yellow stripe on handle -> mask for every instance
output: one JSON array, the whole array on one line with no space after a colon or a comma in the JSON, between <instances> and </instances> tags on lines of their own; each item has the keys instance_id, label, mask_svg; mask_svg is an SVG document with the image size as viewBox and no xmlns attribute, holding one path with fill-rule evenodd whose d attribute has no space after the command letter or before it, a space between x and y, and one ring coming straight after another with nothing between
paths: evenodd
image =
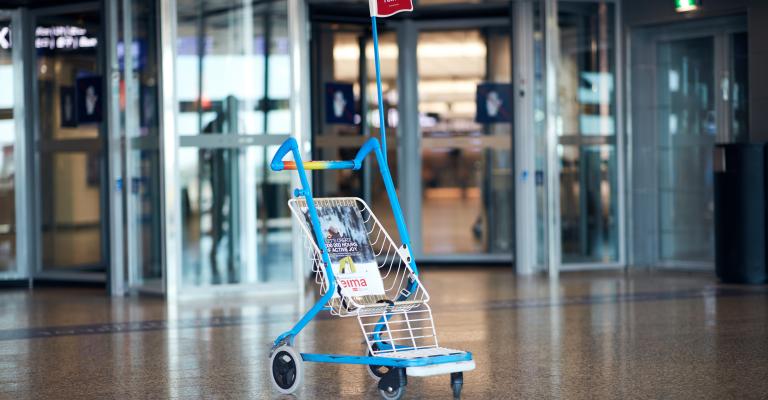
<instances>
[{"instance_id":1,"label":"yellow stripe on handle","mask_svg":"<svg viewBox=\"0 0 768 400\"><path fill-rule=\"evenodd\" d=\"M329 163L325 161L305 161L303 164L305 170L320 170L327 169ZM284 161L284 170L295 170L297 169L295 161Z\"/></svg>"},{"instance_id":2,"label":"yellow stripe on handle","mask_svg":"<svg viewBox=\"0 0 768 400\"><path fill-rule=\"evenodd\" d=\"M303 163L303 165L305 170L316 170L339 169L354 169L354 162L350 161L307 161ZM297 169L295 161L283 161L283 170L295 170Z\"/></svg>"}]
</instances>

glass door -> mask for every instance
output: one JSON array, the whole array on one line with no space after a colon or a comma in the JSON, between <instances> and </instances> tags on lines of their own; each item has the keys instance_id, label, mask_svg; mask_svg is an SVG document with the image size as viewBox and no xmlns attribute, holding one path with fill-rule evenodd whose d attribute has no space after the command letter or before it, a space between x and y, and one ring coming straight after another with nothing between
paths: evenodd
<instances>
[{"instance_id":1,"label":"glass door","mask_svg":"<svg viewBox=\"0 0 768 400\"><path fill-rule=\"evenodd\" d=\"M268 165L280 144L291 135L290 93L291 89L287 2L197 1L179 1L175 17L178 25L175 52L176 73L167 77L173 79L177 90L178 188L166 187L166 191L178 191L181 221L181 269L178 282L168 282L179 286L181 292L198 293L236 286L257 286L271 289L295 289L295 270L292 266L293 244L291 216L287 204L291 188L292 174L272 172Z\"/></svg>"},{"instance_id":2,"label":"glass door","mask_svg":"<svg viewBox=\"0 0 768 400\"><path fill-rule=\"evenodd\" d=\"M714 259L714 210L712 166L713 147L716 142L735 142L747 140L748 111L747 106L746 57L747 37L745 32L730 32L681 39L661 40L657 43L657 90L659 138L659 259L662 264L673 266L710 266Z\"/></svg>"},{"instance_id":3,"label":"glass door","mask_svg":"<svg viewBox=\"0 0 768 400\"><path fill-rule=\"evenodd\" d=\"M479 25L476 29L421 29L417 37L419 120L421 136L421 186L417 192L421 194L422 251L426 260L494 260L512 262L514 200L512 188L513 177L512 136L513 110L510 20L503 20L499 27Z\"/></svg>"},{"instance_id":4,"label":"glass door","mask_svg":"<svg viewBox=\"0 0 768 400\"><path fill-rule=\"evenodd\" d=\"M500 16L466 20L462 10L473 10L474 5L464 4L459 7L444 8L440 5L425 5L421 10L423 18L381 19L379 25L381 67L389 168L393 173L414 248L421 260L435 262L512 262L514 242L513 198L511 24L509 9L499 5ZM369 136L379 137L378 101L375 84L374 55L367 9L356 8L352 18L334 16L332 9L336 3L323 7L311 8L313 69L312 74L313 101L313 147L316 157L324 159L350 159ZM389 232L396 236L393 219L374 161L363 172L318 175L314 183L318 193L328 196L338 195L359 196L367 199ZM491 118L477 119L477 91L488 89L493 93Z\"/></svg>"},{"instance_id":5,"label":"glass door","mask_svg":"<svg viewBox=\"0 0 768 400\"><path fill-rule=\"evenodd\" d=\"M560 45L558 80L559 115L557 128L558 140L557 152L560 165L560 182L559 186L561 253L562 265L583 266L619 263L620 234L618 148L618 118L617 93L616 6L610 2L578 3L560 2L558 8L559 41Z\"/></svg>"},{"instance_id":6,"label":"glass door","mask_svg":"<svg viewBox=\"0 0 768 400\"><path fill-rule=\"evenodd\" d=\"M636 205L634 212L644 221L639 226L648 233L633 241L641 262L673 267L712 268L714 259L713 147L715 143L747 141L748 123L747 39L745 17L732 17L701 23L682 24L637 32L638 44L632 56L645 58L647 67L654 71L654 75L640 74L633 83L633 89L640 100L635 107L649 118L634 121L634 154L650 154L656 162L640 165L635 162L633 175L646 189L643 198L651 201L640 201L641 194L637 190L633 195Z\"/></svg>"},{"instance_id":7,"label":"glass door","mask_svg":"<svg viewBox=\"0 0 768 400\"><path fill-rule=\"evenodd\" d=\"M358 150L370 136L381 138L375 75L374 54L369 19L363 19L364 23L314 23L313 28L313 66L312 78L314 93L323 93L312 98L314 155L315 159L334 160L346 160L353 159ZM355 196L366 200L393 237L397 237L394 219L378 169L375 158L369 158L365 164L363 171L340 171L333 173L316 174L313 182L316 193L320 196ZM386 21L382 21L379 34L383 94L386 120L388 160L391 171L397 171L398 164L397 95L398 52L396 33L387 28ZM397 174L393 178L397 187Z\"/></svg>"},{"instance_id":8,"label":"glass door","mask_svg":"<svg viewBox=\"0 0 768 400\"><path fill-rule=\"evenodd\" d=\"M0 280L14 280L27 278L26 262L20 250L23 242L24 223L20 223L24 219L17 216L25 209L23 199L23 189L19 183L24 181L20 166L25 157L19 156L19 152L24 150L23 114L22 99L23 87L19 78L22 74L20 45L14 48L12 37L19 30L18 21L18 13L0 11L0 89L0 150Z\"/></svg>"},{"instance_id":9,"label":"glass door","mask_svg":"<svg viewBox=\"0 0 768 400\"><path fill-rule=\"evenodd\" d=\"M658 116L659 186L659 260L664 263L678 261L705 262L714 258L714 232L712 163L712 151L717 132L715 103L716 85L714 64L715 44L714 36L660 41L657 46L657 101L660 107Z\"/></svg>"},{"instance_id":10,"label":"glass door","mask_svg":"<svg viewBox=\"0 0 768 400\"><path fill-rule=\"evenodd\" d=\"M109 14L113 25L110 29L114 42L109 46L113 76L119 78L112 82L112 104L110 109L114 116L111 122L117 131L110 133L116 142L124 141L123 153L111 152L116 159L110 164L120 171L118 180L123 183L117 204L124 204L123 214L115 216L126 223L116 234L125 234L125 247L117 246L116 250L124 254L127 265L127 276L119 278L128 284L123 289L154 293L165 293L162 254L161 223L162 216L160 182L161 172L159 142L160 137L159 90L159 48L158 9L155 1L143 0L122 0L114 3L114 10Z\"/></svg>"},{"instance_id":11,"label":"glass door","mask_svg":"<svg viewBox=\"0 0 768 400\"><path fill-rule=\"evenodd\" d=\"M613 268L625 265L624 246L623 189L623 147L619 58L621 41L617 3L610 1L552 1L545 1L543 17L546 31L543 63L546 69L546 124L546 207L548 219L546 236L547 260L551 276L563 270Z\"/></svg>"},{"instance_id":12,"label":"glass door","mask_svg":"<svg viewBox=\"0 0 768 400\"><path fill-rule=\"evenodd\" d=\"M39 258L39 267L36 277L64 280L105 281L108 256L108 188L105 158L105 128L106 106L104 86L104 67L101 42L102 36L101 12L97 4L34 10L32 18L35 36L34 76L33 100L36 138L36 168Z\"/></svg>"}]
</instances>

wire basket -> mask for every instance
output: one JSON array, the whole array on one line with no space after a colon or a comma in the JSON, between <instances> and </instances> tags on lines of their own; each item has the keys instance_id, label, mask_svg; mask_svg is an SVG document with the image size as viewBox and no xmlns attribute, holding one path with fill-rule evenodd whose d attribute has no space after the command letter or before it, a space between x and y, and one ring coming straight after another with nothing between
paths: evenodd
<instances>
[{"instance_id":1,"label":"wire basket","mask_svg":"<svg viewBox=\"0 0 768 400\"><path fill-rule=\"evenodd\" d=\"M408 352L408 357L414 357L414 351L423 352L439 348L437 336L431 310L427 303L423 303L406 310L363 315L358 316L359 324L365 338L369 354L376 356L398 357L398 353Z\"/></svg>"},{"instance_id":2,"label":"wire basket","mask_svg":"<svg viewBox=\"0 0 768 400\"><path fill-rule=\"evenodd\" d=\"M358 198L346 197L344 198L317 198L313 200L316 207L330 207L353 206L359 210L366 228L368 240L374 253L385 291L384 296L344 296L341 291L326 304L332 314L343 317L354 316L381 315L385 313L394 313L407 312L429 301L429 295L409 265L413 259L407 246L397 246L380 222L365 202ZM319 287L321 296L326 294L329 285L326 272L326 266L311 227L307 222L304 215L307 205L305 198L295 198L288 201L290 209L304 231L304 245L312 264L315 282ZM335 286L339 287L338 278Z\"/></svg>"}]
</instances>

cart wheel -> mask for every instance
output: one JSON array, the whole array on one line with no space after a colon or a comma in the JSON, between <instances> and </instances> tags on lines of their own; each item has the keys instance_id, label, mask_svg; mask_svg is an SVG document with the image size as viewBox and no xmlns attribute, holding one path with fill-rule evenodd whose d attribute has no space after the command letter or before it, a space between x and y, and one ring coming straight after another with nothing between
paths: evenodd
<instances>
[{"instance_id":1,"label":"cart wheel","mask_svg":"<svg viewBox=\"0 0 768 400\"><path fill-rule=\"evenodd\" d=\"M286 394L290 394L296 391L300 384L303 378L303 363L301 357L294 348L284 345L276 349L271 356L271 374L273 386L281 393Z\"/></svg>"},{"instance_id":2,"label":"cart wheel","mask_svg":"<svg viewBox=\"0 0 768 400\"><path fill-rule=\"evenodd\" d=\"M462 384L460 383L455 383L453 384L452 385L453 391L453 395L455 400L459 400L461 397Z\"/></svg>"},{"instance_id":3,"label":"cart wheel","mask_svg":"<svg viewBox=\"0 0 768 400\"><path fill-rule=\"evenodd\" d=\"M463 372L451 373L451 386L453 391L453 395L455 400L459 400L461 397L461 392L463 384Z\"/></svg>"},{"instance_id":4,"label":"cart wheel","mask_svg":"<svg viewBox=\"0 0 768 400\"><path fill-rule=\"evenodd\" d=\"M398 400L404 397L405 387L407 384L407 377L405 368L391 368L386 374L382 376L377 385L381 397L386 400Z\"/></svg>"},{"instance_id":5,"label":"cart wheel","mask_svg":"<svg viewBox=\"0 0 768 400\"><path fill-rule=\"evenodd\" d=\"M396 389L390 388L386 389L379 389L379 392L382 398L386 400L398 400L402 399L405 393L405 388L406 387L402 386Z\"/></svg>"},{"instance_id":6,"label":"cart wheel","mask_svg":"<svg viewBox=\"0 0 768 400\"><path fill-rule=\"evenodd\" d=\"M378 380L380 379L392 369L388 366L374 365L368 365L367 370L369 374L373 379ZM368 351L367 356L372 356L370 351Z\"/></svg>"}]
</instances>

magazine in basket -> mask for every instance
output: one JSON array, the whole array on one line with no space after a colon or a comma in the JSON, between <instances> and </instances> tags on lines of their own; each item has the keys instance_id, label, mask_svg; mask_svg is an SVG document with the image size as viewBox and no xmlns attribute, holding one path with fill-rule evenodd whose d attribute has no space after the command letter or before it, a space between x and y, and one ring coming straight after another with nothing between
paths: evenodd
<instances>
[{"instance_id":1,"label":"magazine in basket","mask_svg":"<svg viewBox=\"0 0 768 400\"><path fill-rule=\"evenodd\" d=\"M339 293L345 297L353 297L358 304L374 303L385 295L384 285L379 271L374 252L369 241L367 227L357 206L340 204L332 206L316 206L317 213L325 243L339 288L333 297L339 297ZM312 228L312 222L307 208L302 208L304 216L310 228Z\"/></svg>"}]
</instances>

